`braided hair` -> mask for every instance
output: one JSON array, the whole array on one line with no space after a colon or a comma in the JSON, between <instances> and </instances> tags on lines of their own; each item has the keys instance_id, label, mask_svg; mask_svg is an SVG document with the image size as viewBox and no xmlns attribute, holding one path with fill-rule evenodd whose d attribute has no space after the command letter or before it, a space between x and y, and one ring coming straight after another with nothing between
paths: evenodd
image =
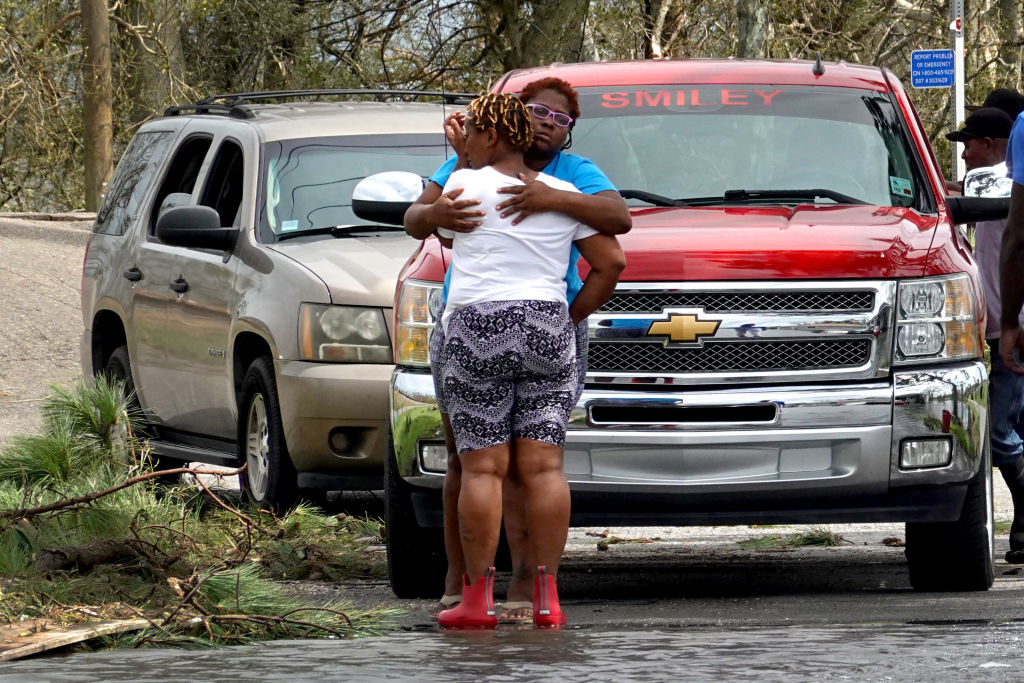
<instances>
[{"instance_id":1,"label":"braided hair","mask_svg":"<svg viewBox=\"0 0 1024 683\"><path fill-rule=\"evenodd\" d=\"M488 93L473 100L467 108L472 123L478 130L493 130L517 151L524 152L532 145L534 135L532 119L524 104L515 95L509 94Z\"/></svg>"}]
</instances>

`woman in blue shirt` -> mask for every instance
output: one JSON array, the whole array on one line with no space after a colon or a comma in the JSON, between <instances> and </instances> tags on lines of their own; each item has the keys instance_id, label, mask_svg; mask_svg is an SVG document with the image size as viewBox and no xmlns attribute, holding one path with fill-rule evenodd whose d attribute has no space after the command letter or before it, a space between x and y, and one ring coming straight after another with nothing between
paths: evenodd
<instances>
[{"instance_id":1,"label":"woman in blue shirt","mask_svg":"<svg viewBox=\"0 0 1024 683\"><path fill-rule=\"evenodd\" d=\"M519 96L531 112L535 139L523 159L529 168L572 183L580 193L565 192L522 177L524 184L500 189L510 198L495 207L506 217L518 213L514 224L535 212L557 210L600 232L610 235L625 234L631 227L631 219L625 202L605 175L588 159L564 152L571 144L571 130L580 113L576 91L566 82L556 78L547 78L529 83ZM440 227L459 232L470 232L479 226L482 212L474 208L478 201L459 199L461 189L445 194L442 190L452 172L466 167L464 117L460 111L445 119L445 132L456 154L438 169L417 201L405 214L405 231L419 239L427 239ZM526 528L522 505L523 493L521 483L511 476L503 482L504 523L513 562L513 575L508 588L504 616L507 621L526 622L532 621L533 574L537 564L527 557ZM451 437L451 427L442 393L437 391L438 406L444 420L449 456L443 489L444 535L449 566L439 609L459 603L465 563L460 542L456 506L461 485L461 467ZM579 383L577 398L582 391L586 368L587 322L583 320L577 325L577 351ZM572 301L583 285L575 266L580 256L573 246L566 278L568 303ZM431 340L431 359L435 358L443 340L437 330Z\"/></svg>"}]
</instances>

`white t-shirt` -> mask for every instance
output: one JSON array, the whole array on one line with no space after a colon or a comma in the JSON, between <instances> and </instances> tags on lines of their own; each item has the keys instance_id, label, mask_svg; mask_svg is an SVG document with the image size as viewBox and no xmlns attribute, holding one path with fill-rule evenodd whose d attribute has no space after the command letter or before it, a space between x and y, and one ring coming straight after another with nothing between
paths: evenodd
<instances>
[{"instance_id":1,"label":"white t-shirt","mask_svg":"<svg viewBox=\"0 0 1024 683\"><path fill-rule=\"evenodd\" d=\"M446 193L458 188L465 188L459 199L480 199L480 205L472 208L486 212L480 226L470 233L461 233L439 228L438 235L453 239L453 251L451 284L442 323L445 327L452 313L465 305L492 301L537 300L564 302L566 298L565 276L572 242L598 233L563 213L547 212L532 214L513 227L514 215L502 219L495 206L511 196L497 193L498 188L524 183L518 179L503 174L491 167L479 169L463 169L452 174L443 189ZM555 189L578 192L572 184L541 173L535 179Z\"/></svg>"}]
</instances>

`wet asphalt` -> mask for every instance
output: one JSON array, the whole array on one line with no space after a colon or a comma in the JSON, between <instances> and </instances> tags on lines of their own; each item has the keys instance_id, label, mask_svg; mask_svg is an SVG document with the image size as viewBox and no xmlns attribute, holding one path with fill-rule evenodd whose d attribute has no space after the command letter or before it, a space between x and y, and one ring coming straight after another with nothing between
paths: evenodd
<instances>
[{"instance_id":1,"label":"wet asphalt","mask_svg":"<svg viewBox=\"0 0 1024 683\"><path fill-rule=\"evenodd\" d=\"M806 625L993 624L1024 619L1024 571L1001 561L1007 547L1007 536L996 536L996 582L991 590L979 594L920 594L910 588L902 550L903 525L830 525L844 540L836 547L746 549L738 541L765 535L783 535L807 531L807 527L731 527L572 529L560 578L561 592L571 623L582 628L769 627ZM0 214L0 292L0 443L16 435L33 433L39 426L38 404L50 393L50 384L67 385L80 375L78 342L83 328L79 300L81 266L90 226L88 221L42 220ZM393 623L398 631L432 630L429 600L396 600L384 581L336 584L305 582L293 588L308 595L344 599L362 607L384 605L404 608L407 612ZM338 511L382 516L381 495L372 492L343 495L330 506ZM1012 513L1006 489L996 476L996 519L1009 519ZM602 533L630 541L598 549ZM366 553L383 553L383 547L369 545Z\"/></svg>"}]
</instances>

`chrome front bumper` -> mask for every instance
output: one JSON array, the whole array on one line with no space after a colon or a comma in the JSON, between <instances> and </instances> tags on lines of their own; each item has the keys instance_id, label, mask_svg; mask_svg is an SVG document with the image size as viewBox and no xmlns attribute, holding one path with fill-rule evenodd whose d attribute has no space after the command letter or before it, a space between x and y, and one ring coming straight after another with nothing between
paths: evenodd
<instances>
[{"instance_id":1,"label":"chrome front bumper","mask_svg":"<svg viewBox=\"0 0 1024 683\"><path fill-rule=\"evenodd\" d=\"M631 500L660 499L663 503L708 509L718 506L755 509L856 508L874 499L880 509L899 507L898 497L924 487L964 484L977 472L987 434L987 374L982 361L961 364L895 371L891 380L835 385L751 387L704 390L663 386L640 390L588 387L571 416L566 442L565 471L575 496L597 495L612 507L620 497ZM439 488L442 473L427 471L420 455L423 446L441 441L440 415L433 403L433 383L428 373L397 369L391 384L391 422L400 474L415 487ZM900 446L904 439L945 438L952 443L952 462L947 466L912 470L900 468ZM677 407L702 408L700 422L637 423L629 420L645 414L671 415ZM748 407L759 407L756 421L742 419ZM864 518L899 517L897 512L874 515L865 510ZM741 417L715 423L718 414Z\"/></svg>"}]
</instances>

